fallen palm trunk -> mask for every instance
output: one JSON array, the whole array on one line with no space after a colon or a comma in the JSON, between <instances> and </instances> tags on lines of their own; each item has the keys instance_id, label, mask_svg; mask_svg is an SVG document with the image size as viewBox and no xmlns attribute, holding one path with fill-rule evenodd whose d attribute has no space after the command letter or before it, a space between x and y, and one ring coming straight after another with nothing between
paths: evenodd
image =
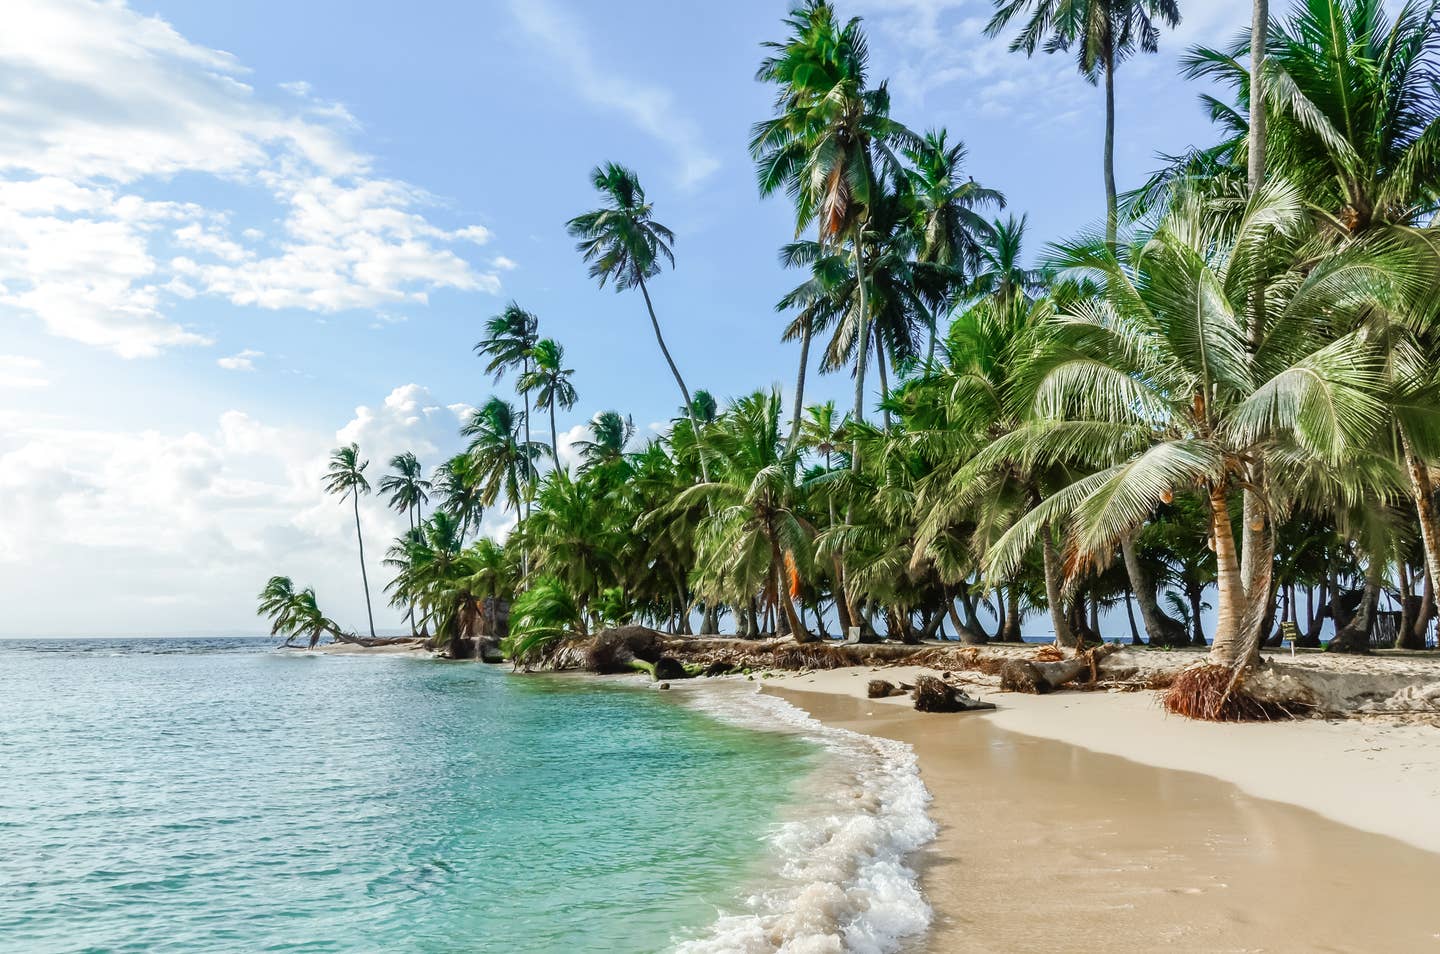
<instances>
[{"instance_id":1,"label":"fallen palm trunk","mask_svg":"<svg viewBox=\"0 0 1440 954\"><path fill-rule=\"evenodd\" d=\"M974 699L953 685L933 676L923 675L916 680L913 692L914 707L917 711L946 713L970 711L993 710L997 707L993 704Z\"/></svg>"},{"instance_id":2,"label":"fallen palm trunk","mask_svg":"<svg viewBox=\"0 0 1440 954\"><path fill-rule=\"evenodd\" d=\"M1039 694L1055 690L1083 675L1090 681L1097 681L1100 675L1099 664L1107 656L1118 651L1119 647L1109 644L1103 644L1068 659L1058 661L1010 660L1000 668L1001 690Z\"/></svg>"}]
</instances>

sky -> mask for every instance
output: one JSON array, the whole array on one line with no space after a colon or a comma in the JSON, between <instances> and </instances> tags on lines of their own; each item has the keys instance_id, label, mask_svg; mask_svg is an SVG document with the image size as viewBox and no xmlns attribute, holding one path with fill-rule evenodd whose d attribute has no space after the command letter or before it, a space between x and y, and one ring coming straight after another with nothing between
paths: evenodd
<instances>
[{"instance_id":1,"label":"sky","mask_svg":"<svg viewBox=\"0 0 1440 954\"><path fill-rule=\"evenodd\" d=\"M637 170L660 220L676 232L676 268L652 282L656 309L688 384L725 398L794 380L799 349L780 342L776 300L801 279L778 266L777 249L795 233L784 197L760 199L746 147L750 125L770 114L772 91L754 80L762 40L783 38L784 0L697 4L628 0L603 6L572 0L481 0L396 4L379 0L107 0L9 0L0 50L0 635L261 633L254 595L275 572L316 587L324 610L350 628L365 622L351 511L320 488L330 449L357 441L377 483L391 454L412 449L429 468L461 448L458 420L493 393L512 398L511 381L492 382L471 350L485 320L513 300L539 315L541 332L564 345L581 403L560 418L562 453L596 411L617 408L651 434L681 403L636 296L596 288L564 230L566 220L596 205L586 174L600 161L617 160ZM1029 215L1029 253L1101 220L1103 95L1076 75L1072 57L1013 54L983 35L989 0L839 0L840 13L865 18L874 80L889 79L893 115L917 131L942 126L969 144L969 174L1009 197L1008 213ZM1118 173L1122 189L1138 184L1163 154L1213 140L1193 85L1177 77L1177 58L1191 43L1226 44L1249 20L1249 0L1189 0L1181 28L1163 35L1160 54L1127 61L1118 72ZM380 556L403 522L372 496L361 507L379 628L398 628L401 617L384 604ZM849 381L812 375L806 398L843 397ZM488 513L485 531L504 534L507 519Z\"/></svg>"}]
</instances>

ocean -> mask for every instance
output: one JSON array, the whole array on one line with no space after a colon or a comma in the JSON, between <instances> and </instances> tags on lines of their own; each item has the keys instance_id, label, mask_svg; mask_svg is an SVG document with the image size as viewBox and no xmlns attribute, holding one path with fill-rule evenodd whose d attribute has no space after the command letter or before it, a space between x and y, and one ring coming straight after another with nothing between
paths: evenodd
<instances>
[{"instance_id":1,"label":"ocean","mask_svg":"<svg viewBox=\"0 0 1440 954\"><path fill-rule=\"evenodd\" d=\"M510 674L507 668L399 657L335 656L275 650L273 639L191 639L0 640L0 950L23 952L381 951L453 952L886 952L904 949L922 935L930 917L909 859L933 833L913 756L905 746L824 727L741 681L661 693L638 683Z\"/></svg>"}]
</instances>

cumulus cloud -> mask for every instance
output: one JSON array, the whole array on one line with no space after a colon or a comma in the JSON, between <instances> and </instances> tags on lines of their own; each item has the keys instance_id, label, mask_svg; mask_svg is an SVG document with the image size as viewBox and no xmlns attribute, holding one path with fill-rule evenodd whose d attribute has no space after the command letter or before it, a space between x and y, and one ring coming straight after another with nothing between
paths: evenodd
<instances>
[{"instance_id":1,"label":"cumulus cloud","mask_svg":"<svg viewBox=\"0 0 1440 954\"><path fill-rule=\"evenodd\" d=\"M134 358L210 341L205 331L185 326L171 313L177 301L204 294L245 306L334 312L427 301L428 292L443 288L494 293L500 288L495 268L471 263L454 246L487 242L491 233L480 224L448 229L430 221L435 200L415 186L374 175L369 157L351 147L347 137L359 125L343 106L319 99L305 82L284 84L290 98L266 96L233 55L192 43L161 18L141 15L123 3L86 0L18 0L7 7L6 31L0 32L0 112L5 118L0 145L0 306L39 319L50 332ZM181 192L207 177L223 181L280 214L237 226L236 211L187 200Z\"/></svg>"},{"instance_id":2,"label":"cumulus cloud","mask_svg":"<svg viewBox=\"0 0 1440 954\"><path fill-rule=\"evenodd\" d=\"M0 632L212 631L217 626L255 631L253 596L269 575L282 572L317 588L326 611L346 625L359 626L364 619L351 510L323 492L322 479L331 448L354 440L370 463L367 475L376 486L391 456L410 449L430 468L461 447L455 411L417 384L406 384L373 404L361 406L333 432L270 423L237 409L223 412L209 428L183 432L96 430L77 421L8 419L0 430L0 494L8 501L7 519L0 522L0 597L8 612ZM361 513L378 624L400 626L399 614L384 606L382 552L406 524L378 495L363 499ZM84 567L85 600L63 597L74 584L76 567Z\"/></svg>"},{"instance_id":3,"label":"cumulus cloud","mask_svg":"<svg viewBox=\"0 0 1440 954\"><path fill-rule=\"evenodd\" d=\"M545 48L545 59L568 70L574 92L590 102L622 116L638 129L669 148L679 162L679 179L682 185L696 185L720 168L719 162L703 143L699 125L679 108L672 93L662 87L630 79L619 73L620 64L599 62L587 36L587 29L561 6L548 0L511 0L510 9L520 25Z\"/></svg>"}]
</instances>

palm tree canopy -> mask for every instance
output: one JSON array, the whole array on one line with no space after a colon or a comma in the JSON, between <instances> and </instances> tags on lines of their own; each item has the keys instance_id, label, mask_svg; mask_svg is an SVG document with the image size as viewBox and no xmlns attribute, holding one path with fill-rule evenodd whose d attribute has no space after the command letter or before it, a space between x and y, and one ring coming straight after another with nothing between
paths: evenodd
<instances>
[{"instance_id":1,"label":"palm tree canopy","mask_svg":"<svg viewBox=\"0 0 1440 954\"><path fill-rule=\"evenodd\" d=\"M535 406L541 409L551 408L552 404L567 410L573 408L578 400L578 395L570 379L574 373L573 369L564 367L564 348L552 339L547 338L538 340L529 352L532 365L531 370L521 376L518 382L518 389L525 394L534 394Z\"/></svg>"},{"instance_id":2,"label":"palm tree canopy","mask_svg":"<svg viewBox=\"0 0 1440 954\"><path fill-rule=\"evenodd\" d=\"M1108 63L1118 63L1136 51L1155 52L1158 48L1160 25L1176 26L1181 20L1177 0L995 0L996 11L986 27L987 36L996 37L1015 21L1024 20L1009 49L1033 55L1038 48L1050 53L1076 50L1078 70L1092 83L1097 82Z\"/></svg>"},{"instance_id":3,"label":"palm tree canopy","mask_svg":"<svg viewBox=\"0 0 1440 954\"><path fill-rule=\"evenodd\" d=\"M407 451L392 457L389 462L392 472L381 479L379 486L380 493L389 494L388 506L392 509L404 514L428 502L430 492L433 488L430 480L424 478L422 465L413 453Z\"/></svg>"},{"instance_id":4,"label":"palm tree canopy","mask_svg":"<svg viewBox=\"0 0 1440 954\"><path fill-rule=\"evenodd\" d=\"M360 496L369 494L372 490L364 473L370 462L361 460L358 445L353 443L336 449L332 452L324 482L324 486L327 493L340 496L344 499L349 499L351 495Z\"/></svg>"},{"instance_id":5,"label":"palm tree canopy","mask_svg":"<svg viewBox=\"0 0 1440 954\"><path fill-rule=\"evenodd\" d=\"M532 313L523 309L512 300L502 312L488 319L485 326L485 337L475 344L474 351L482 357L487 358L486 371L494 376L496 380L509 371L522 367L530 350L535 346L538 335L538 318Z\"/></svg>"},{"instance_id":6,"label":"palm tree canopy","mask_svg":"<svg viewBox=\"0 0 1440 954\"><path fill-rule=\"evenodd\" d=\"M663 262L674 264L673 246L674 236L670 230L653 219L653 210L635 173L622 165L610 161L592 170L591 182L604 201L602 208L572 218L567 225L568 233L578 240L576 246L589 266L589 275L597 280L602 288L609 282L619 291L635 288L660 272Z\"/></svg>"}]
</instances>

